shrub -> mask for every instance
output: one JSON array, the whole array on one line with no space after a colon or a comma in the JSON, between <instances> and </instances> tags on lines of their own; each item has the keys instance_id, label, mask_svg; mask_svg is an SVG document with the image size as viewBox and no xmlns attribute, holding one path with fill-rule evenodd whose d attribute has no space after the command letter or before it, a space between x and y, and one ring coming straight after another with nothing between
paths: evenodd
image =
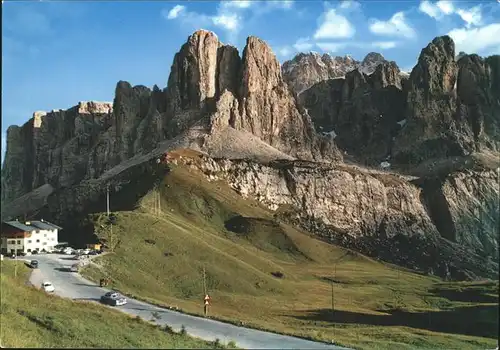
<instances>
[{"instance_id":1,"label":"shrub","mask_svg":"<svg viewBox=\"0 0 500 350\"><path fill-rule=\"evenodd\" d=\"M271 272L271 276L272 275L277 278L282 278L284 277L284 273L283 273L279 271L274 271L276 272Z\"/></svg>"},{"instance_id":2,"label":"shrub","mask_svg":"<svg viewBox=\"0 0 500 350\"><path fill-rule=\"evenodd\" d=\"M184 336L184 335L188 334L187 333L186 329L184 325L182 325L179 334Z\"/></svg>"},{"instance_id":3,"label":"shrub","mask_svg":"<svg viewBox=\"0 0 500 350\"><path fill-rule=\"evenodd\" d=\"M214 342L213 343L214 348L218 348L216 349L222 348L222 346L220 342L219 338L216 338Z\"/></svg>"},{"instance_id":4,"label":"shrub","mask_svg":"<svg viewBox=\"0 0 500 350\"><path fill-rule=\"evenodd\" d=\"M173 329L170 325L166 324L164 327L164 331L169 334L173 334L175 333Z\"/></svg>"}]
</instances>

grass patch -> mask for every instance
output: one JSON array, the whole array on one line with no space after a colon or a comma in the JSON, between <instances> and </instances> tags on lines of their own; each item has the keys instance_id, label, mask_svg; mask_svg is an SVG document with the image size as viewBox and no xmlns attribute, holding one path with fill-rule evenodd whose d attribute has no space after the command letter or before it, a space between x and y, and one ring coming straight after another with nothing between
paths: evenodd
<instances>
[{"instance_id":1,"label":"grass patch","mask_svg":"<svg viewBox=\"0 0 500 350\"><path fill-rule=\"evenodd\" d=\"M136 210L117 213L116 231L122 241L114 253L94 259L101 267L88 266L83 272L90 279L97 280L105 274L112 276L114 288L158 305L174 306L188 313L203 315L202 300L205 286L212 299L209 315L215 318L282 333L364 349L405 349L416 348L478 349L495 348L498 334L498 301L478 298L462 300L443 291L461 289L461 293L474 289L474 293L491 294L492 287L488 284L445 284L439 279L420 275L375 261L362 255L320 241L290 226L275 221L272 213L257 202L243 199L222 182L208 182L194 170L176 165L160 186L161 214L155 215L154 192L145 196ZM205 285L202 276L205 269ZM281 277L274 277L280 271ZM334 308L332 313L332 293Z\"/></svg>"},{"instance_id":2,"label":"grass patch","mask_svg":"<svg viewBox=\"0 0 500 350\"><path fill-rule=\"evenodd\" d=\"M155 348L184 348L188 349L199 348L219 348L223 347L220 343L208 342L190 337L185 334L177 334L173 332L168 332L139 318L130 317L122 313L94 303L73 301L46 294L32 287L26 285L31 270L18 261L17 277L14 276L14 261L1 261L1 302L0 306L1 316L1 346L11 348Z\"/></svg>"}]
</instances>

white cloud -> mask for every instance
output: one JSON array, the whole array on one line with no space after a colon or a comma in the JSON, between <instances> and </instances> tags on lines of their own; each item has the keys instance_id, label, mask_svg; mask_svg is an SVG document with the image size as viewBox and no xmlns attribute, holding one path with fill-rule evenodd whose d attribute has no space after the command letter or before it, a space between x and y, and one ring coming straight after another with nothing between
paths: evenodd
<instances>
[{"instance_id":1,"label":"white cloud","mask_svg":"<svg viewBox=\"0 0 500 350\"><path fill-rule=\"evenodd\" d=\"M371 45L373 48L382 49L382 50L387 49L391 49L396 47L397 45L397 43L393 41L384 41L382 42L375 42L371 43Z\"/></svg>"},{"instance_id":2,"label":"white cloud","mask_svg":"<svg viewBox=\"0 0 500 350\"><path fill-rule=\"evenodd\" d=\"M378 35L391 36L396 36L408 38L412 38L416 36L415 30L408 24L406 22L405 16L403 12L397 12L387 21L373 20L369 27L371 32Z\"/></svg>"},{"instance_id":3,"label":"white cloud","mask_svg":"<svg viewBox=\"0 0 500 350\"><path fill-rule=\"evenodd\" d=\"M185 6L181 5L175 5L166 15L166 19L168 19L168 20L177 18L185 9Z\"/></svg>"},{"instance_id":4,"label":"white cloud","mask_svg":"<svg viewBox=\"0 0 500 350\"><path fill-rule=\"evenodd\" d=\"M293 51L290 47L286 46L282 47L277 48L276 53L277 51L278 56L283 57L289 57L293 52Z\"/></svg>"},{"instance_id":5,"label":"white cloud","mask_svg":"<svg viewBox=\"0 0 500 350\"><path fill-rule=\"evenodd\" d=\"M325 43L319 42L315 44L318 47L322 50L328 52L337 52L344 49L348 46L348 43Z\"/></svg>"},{"instance_id":6,"label":"white cloud","mask_svg":"<svg viewBox=\"0 0 500 350\"><path fill-rule=\"evenodd\" d=\"M458 9L456 12L462 19L466 23L466 27L469 28L473 25L476 26L481 25L482 17L481 9L480 5L479 5L466 10L462 9Z\"/></svg>"},{"instance_id":7,"label":"white cloud","mask_svg":"<svg viewBox=\"0 0 500 350\"><path fill-rule=\"evenodd\" d=\"M322 19L318 28L314 35L314 39L326 39L345 38L349 38L354 36L355 32L355 28L349 21L345 16L339 15L335 9L329 9L322 15Z\"/></svg>"},{"instance_id":8,"label":"white cloud","mask_svg":"<svg viewBox=\"0 0 500 350\"><path fill-rule=\"evenodd\" d=\"M321 50L329 52L337 52L343 50L347 48L357 48L366 49L370 50L375 49L385 50L390 49L397 47L397 43L393 41L366 42L348 41L350 42L319 42L315 45L321 49Z\"/></svg>"},{"instance_id":9,"label":"white cloud","mask_svg":"<svg viewBox=\"0 0 500 350\"><path fill-rule=\"evenodd\" d=\"M222 28L229 31L234 31L238 29L238 22L240 21L239 16L233 13L234 14L223 14L216 16L212 17L212 21L214 25Z\"/></svg>"},{"instance_id":10,"label":"white cloud","mask_svg":"<svg viewBox=\"0 0 500 350\"><path fill-rule=\"evenodd\" d=\"M481 25L482 21L481 4L468 9L456 8L451 1L439 1L434 4L426 0L421 2L419 6L419 10L424 13L438 21L449 15L455 14L459 16L466 23L466 27L469 28L473 25L477 26Z\"/></svg>"},{"instance_id":11,"label":"white cloud","mask_svg":"<svg viewBox=\"0 0 500 350\"><path fill-rule=\"evenodd\" d=\"M279 9L283 9L287 10L292 8L293 6L294 1L292 0L269 0L271 1L267 1L267 5L269 8L270 9L275 8Z\"/></svg>"},{"instance_id":12,"label":"white cloud","mask_svg":"<svg viewBox=\"0 0 500 350\"><path fill-rule=\"evenodd\" d=\"M436 4L436 5L443 14L448 15L452 14L455 11L453 3L450 1L438 1Z\"/></svg>"},{"instance_id":13,"label":"white cloud","mask_svg":"<svg viewBox=\"0 0 500 350\"><path fill-rule=\"evenodd\" d=\"M478 28L466 28L454 29L447 34L454 40L456 49L457 52L476 53L480 55L484 55L490 53L492 49L496 48L500 46L500 23L495 23Z\"/></svg>"},{"instance_id":14,"label":"white cloud","mask_svg":"<svg viewBox=\"0 0 500 350\"><path fill-rule=\"evenodd\" d=\"M235 8L244 9L248 8L252 6L252 2L247 0L233 0L231 1L222 1L221 4L222 7L231 8Z\"/></svg>"},{"instance_id":15,"label":"white cloud","mask_svg":"<svg viewBox=\"0 0 500 350\"><path fill-rule=\"evenodd\" d=\"M308 51L313 47L313 45L309 40L309 38L300 38L294 43L293 48L294 46L295 50L299 52Z\"/></svg>"},{"instance_id":16,"label":"white cloud","mask_svg":"<svg viewBox=\"0 0 500 350\"><path fill-rule=\"evenodd\" d=\"M345 0L344 2L343 0L339 6L339 9L346 10L356 10L360 9L361 5L359 2L352 0Z\"/></svg>"},{"instance_id":17,"label":"white cloud","mask_svg":"<svg viewBox=\"0 0 500 350\"><path fill-rule=\"evenodd\" d=\"M454 13L455 10L453 4L449 1L439 1L435 4L430 2L426 0L421 2L419 6L419 11L426 14L431 17L437 20L441 19L445 16Z\"/></svg>"},{"instance_id":18,"label":"white cloud","mask_svg":"<svg viewBox=\"0 0 500 350\"><path fill-rule=\"evenodd\" d=\"M419 11L426 14L432 18L436 18L440 17L441 13L440 9L429 1L422 1L419 6Z\"/></svg>"}]
</instances>

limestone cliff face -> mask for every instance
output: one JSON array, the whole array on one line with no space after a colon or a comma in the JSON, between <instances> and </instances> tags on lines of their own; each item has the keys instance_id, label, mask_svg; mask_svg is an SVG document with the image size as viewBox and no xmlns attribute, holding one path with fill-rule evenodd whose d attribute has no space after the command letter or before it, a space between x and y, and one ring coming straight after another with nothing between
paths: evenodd
<instances>
[{"instance_id":1,"label":"limestone cliff face","mask_svg":"<svg viewBox=\"0 0 500 350\"><path fill-rule=\"evenodd\" d=\"M356 160L374 166L385 161L409 168L432 159L442 159L455 156L467 156L473 152L488 151L498 151L500 139L500 109L499 78L500 56L494 56L483 59L476 55L464 55L456 62L454 42L447 36L435 38L421 53L418 62L409 77L403 76L394 62L380 62L370 76L357 71L348 72L344 79L326 80L311 87L299 96L299 101L308 111L317 128L334 136L338 145Z\"/></svg>"},{"instance_id":2,"label":"limestone cliff face","mask_svg":"<svg viewBox=\"0 0 500 350\"><path fill-rule=\"evenodd\" d=\"M298 106L294 97L283 80L279 63L268 45L263 41L255 37L249 37L241 59L234 47L222 45L213 32L199 31L191 36L175 58L166 92L167 106L166 118L167 132L170 137L177 135L195 124L207 127L211 133L216 133L227 127L252 134L269 145L286 154L303 159L338 159L342 157L332 142L317 135L310 119L306 112Z\"/></svg>"},{"instance_id":3,"label":"limestone cliff face","mask_svg":"<svg viewBox=\"0 0 500 350\"><path fill-rule=\"evenodd\" d=\"M44 184L48 183L57 186L69 186L78 182L85 177L87 169L88 155L100 132L106 129L111 122L110 117L112 109L112 105L108 103L90 102L80 102L78 105L67 110L54 110L50 112L35 112L32 119L26 123L22 127L12 126L7 130L7 146L2 185L2 198L16 198Z\"/></svg>"},{"instance_id":4,"label":"limestone cliff face","mask_svg":"<svg viewBox=\"0 0 500 350\"><path fill-rule=\"evenodd\" d=\"M254 37L249 38L241 59L236 48L223 45L214 33L201 30L191 35L174 58L167 88L162 91L156 85L152 90L143 86L132 86L124 81L117 82L114 103L82 103L67 110L35 113L34 117L21 128L13 127L9 130L5 165L2 198L8 202L46 183L50 184L56 188L72 186L84 179L97 178L107 170L136 155L150 152L162 141L172 139L197 127L201 133L195 142L201 151L210 151L204 144L207 137L222 132L228 128L248 133L259 141L287 157L323 160L340 160L342 156L333 142L315 133L313 125L306 111L299 107L282 78L279 63L266 43ZM247 153L251 154L253 145L249 141ZM223 139L227 147L231 148L231 140Z\"/></svg>"},{"instance_id":5,"label":"limestone cliff face","mask_svg":"<svg viewBox=\"0 0 500 350\"><path fill-rule=\"evenodd\" d=\"M209 180L223 180L244 197L253 197L278 213L293 208L293 217L300 223L309 220L328 227L326 236L333 235L339 237L336 243L360 249L367 254L379 257L383 244L394 245L397 240L415 241L435 246L435 262L429 263L430 252L409 246L405 251L392 252L393 256L386 256L385 260L400 262L408 258L406 265L410 268L439 270L445 262L455 267L455 276L494 275L498 265L498 240L500 223L498 198L500 191L497 172L491 170L454 172L441 181L428 181L375 171L368 171L354 166L342 165L322 165L301 161L276 161L264 164L241 160L214 159L203 157L201 161L186 159L179 161L203 172ZM469 254L469 258L462 257L464 253Z\"/></svg>"},{"instance_id":6,"label":"limestone cliff face","mask_svg":"<svg viewBox=\"0 0 500 350\"><path fill-rule=\"evenodd\" d=\"M396 139L393 154L395 160L401 163L417 164L427 159L466 155L483 150L498 150L500 135L499 131L500 115L500 97L497 92L498 80L498 55L483 60L476 55L464 55L457 64L455 60L454 42L447 36L434 39L421 53L417 66L413 70L408 81L406 118L408 122Z\"/></svg>"},{"instance_id":7,"label":"limestone cliff face","mask_svg":"<svg viewBox=\"0 0 500 350\"><path fill-rule=\"evenodd\" d=\"M335 139L340 148L357 159L368 164L377 165L390 155L393 139L401 127L401 121L404 117L405 106L404 95L400 70L394 62L385 62L378 65L373 73L369 76L357 70L351 71L342 79L328 80L317 84L302 93L299 97L299 101L309 112L318 130Z\"/></svg>"}]
</instances>

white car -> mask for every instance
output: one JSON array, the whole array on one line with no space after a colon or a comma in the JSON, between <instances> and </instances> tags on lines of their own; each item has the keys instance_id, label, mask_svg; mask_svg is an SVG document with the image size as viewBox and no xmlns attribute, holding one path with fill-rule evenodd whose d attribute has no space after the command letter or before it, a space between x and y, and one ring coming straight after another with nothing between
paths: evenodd
<instances>
[{"instance_id":1,"label":"white car","mask_svg":"<svg viewBox=\"0 0 500 350\"><path fill-rule=\"evenodd\" d=\"M42 289L46 292L51 293L55 291L55 289L52 283L47 281L42 283Z\"/></svg>"}]
</instances>

